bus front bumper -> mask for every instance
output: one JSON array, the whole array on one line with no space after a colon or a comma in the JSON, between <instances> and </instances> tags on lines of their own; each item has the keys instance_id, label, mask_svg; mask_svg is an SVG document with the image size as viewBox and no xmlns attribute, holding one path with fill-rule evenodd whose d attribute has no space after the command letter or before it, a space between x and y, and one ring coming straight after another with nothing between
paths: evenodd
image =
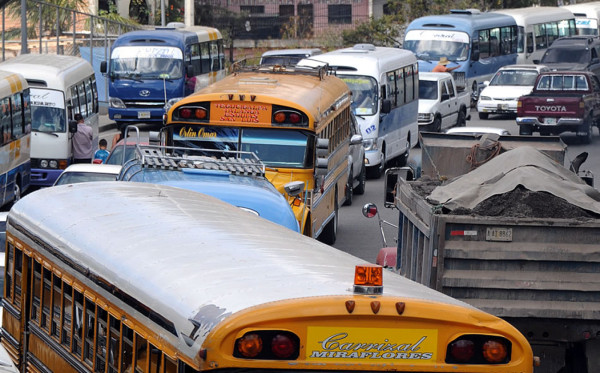
<instances>
[{"instance_id":1,"label":"bus front bumper","mask_svg":"<svg viewBox=\"0 0 600 373\"><path fill-rule=\"evenodd\" d=\"M55 181L60 175L64 171L61 169L51 169L31 168L31 180L30 184L33 186L45 187L54 185Z\"/></svg>"},{"instance_id":2,"label":"bus front bumper","mask_svg":"<svg viewBox=\"0 0 600 373\"><path fill-rule=\"evenodd\" d=\"M150 122L154 123L158 122L163 123L164 108L156 109L147 109L127 108L123 109L113 108L108 109L109 118L115 122L130 123L145 123Z\"/></svg>"}]
</instances>

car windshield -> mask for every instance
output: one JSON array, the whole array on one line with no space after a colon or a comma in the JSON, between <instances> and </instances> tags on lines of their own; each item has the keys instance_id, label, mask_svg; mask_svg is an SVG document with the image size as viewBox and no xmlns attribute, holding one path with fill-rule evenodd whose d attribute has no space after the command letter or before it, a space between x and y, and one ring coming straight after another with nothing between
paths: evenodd
<instances>
[{"instance_id":1,"label":"car windshield","mask_svg":"<svg viewBox=\"0 0 600 373\"><path fill-rule=\"evenodd\" d=\"M496 73L492 79L490 83L491 86L533 86L536 79L538 75L538 71L524 70L501 70Z\"/></svg>"},{"instance_id":2,"label":"car windshield","mask_svg":"<svg viewBox=\"0 0 600 373\"><path fill-rule=\"evenodd\" d=\"M590 51L584 48L579 49L569 48L549 48L545 53L540 63L542 64L555 63L586 63L590 61Z\"/></svg>"},{"instance_id":3,"label":"car windshield","mask_svg":"<svg viewBox=\"0 0 600 373\"><path fill-rule=\"evenodd\" d=\"M275 167L298 168L312 168L314 163L313 157L314 149L312 145L315 141L309 141L310 133L299 130L245 128L212 126L174 125L169 127L173 134L173 144L177 147L190 147L200 149L253 152L266 166ZM215 156L214 152L206 152L205 156Z\"/></svg>"},{"instance_id":4,"label":"car windshield","mask_svg":"<svg viewBox=\"0 0 600 373\"><path fill-rule=\"evenodd\" d=\"M436 81L420 80L419 83L419 99L436 100L438 96L437 83Z\"/></svg>"},{"instance_id":5,"label":"car windshield","mask_svg":"<svg viewBox=\"0 0 600 373\"><path fill-rule=\"evenodd\" d=\"M126 146L122 145L118 145L113 148L105 162L106 164L121 165L130 160L134 157L135 153L135 145L128 145ZM125 161L123 161L123 153L125 149Z\"/></svg>"},{"instance_id":6,"label":"car windshield","mask_svg":"<svg viewBox=\"0 0 600 373\"><path fill-rule=\"evenodd\" d=\"M378 104L378 88L376 80L373 78L368 76L354 75L347 75L339 74L338 77L342 79L348 86L352 92L352 96L351 107L355 115L364 116L373 115L377 113L378 109L377 102Z\"/></svg>"},{"instance_id":7,"label":"car windshield","mask_svg":"<svg viewBox=\"0 0 600 373\"><path fill-rule=\"evenodd\" d=\"M117 175L110 173L86 172L63 172L57 180L55 185L59 185L79 183L85 182L104 181L113 181L117 179Z\"/></svg>"}]
</instances>

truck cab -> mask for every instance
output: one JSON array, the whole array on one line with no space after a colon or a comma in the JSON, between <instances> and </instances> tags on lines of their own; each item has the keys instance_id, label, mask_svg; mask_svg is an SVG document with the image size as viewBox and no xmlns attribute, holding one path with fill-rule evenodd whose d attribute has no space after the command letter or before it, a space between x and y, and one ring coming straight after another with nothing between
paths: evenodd
<instances>
[{"instance_id":1,"label":"truck cab","mask_svg":"<svg viewBox=\"0 0 600 373\"><path fill-rule=\"evenodd\" d=\"M419 74L419 92L418 119L419 131L440 132L445 129L456 126L465 126L468 118L468 109L470 105L470 96L468 92L463 91L459 91L453 77L450 73L426 72Z\"/></svg>"}]
</instances>

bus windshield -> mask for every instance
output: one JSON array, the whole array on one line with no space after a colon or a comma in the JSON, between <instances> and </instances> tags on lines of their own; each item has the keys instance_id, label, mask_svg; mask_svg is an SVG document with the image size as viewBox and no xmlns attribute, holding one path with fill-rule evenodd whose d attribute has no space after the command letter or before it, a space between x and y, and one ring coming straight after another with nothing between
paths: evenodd
<instances>
[{"instance_id":1,"label":"bus windshield","mask_svg":"<svg viewBox=\"0 0 600 373\"><path fill-rule=\"evenodd\" d=\"M338 77L346 83L352 92L352 96L351 107L355 115L373 115L377 113L378 93L378 88L376 80L373 78L368 76L352 75L342 75L341 73Z\"/></svg>"},{"instance_id":2,"label":"bus windshield","mask_svg":"<svg viewBox=\"0 0 600 373\"><path fill-rule=\"evenodd\" d=\"M215 150L240 151L253 152L266 166L292 168L310 168L314 165L312 155L314 151L311 145L314 141L309 141L310 133L305 131L278 129L247 128L215 126L204 126L200 128L188 125L172 125L173 137L173 145L177 147L188 147ZM206 156L214 156L214 153L207 152Z\"/></svg>"},{"instance_id":3,"label":"bus windshield","mask_svg":"<svg viewBox=\"0 0 600 373\"><path fill-rule=\"evenodd\" d=\"M30 93L32 109L32 131L51 132L66 132L67 129L65 117L65 101L63 92L55 90L31 88Z\"/></svg>"},{"instance_id":4,"label":"bus windshield","mask_svg":"<svg viewBox=\"0 0 600 373\"><path fill-rule=\"evenodd\" d=\"M164 78L169 79L182 79L183 55L180 49L174 47L142 46L125 46L115 48L111 57L111 65L110 69L112 77L116 78L138 80L160 80Z\"/></svg>"},{"instance_id":5,"label":"bus windshield","mask_svg":"<svg viewBox=\"0 0 600 373\"><path fill-rule=\"evenodd\" d=\"M469 53L469 37L467 33L461 32L453 32L437 30L411 30L407 32L403 48L412 51L420 60L437 61L442 57L446 57L452 61L467 61Z\"/></svg>"}]
</instances>

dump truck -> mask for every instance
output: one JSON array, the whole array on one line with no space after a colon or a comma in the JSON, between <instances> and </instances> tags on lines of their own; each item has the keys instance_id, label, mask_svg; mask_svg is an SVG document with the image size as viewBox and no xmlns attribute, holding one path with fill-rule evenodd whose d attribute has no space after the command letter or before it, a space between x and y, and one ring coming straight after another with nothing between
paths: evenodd
<instances>
[{"instance_id":1,"label":"dump truck","mask_svg":"<svg viewBox=\"0 0 600 373\"><path fill-rule=\"evenodd\" d=\"M590 373L600 371L600 297L600 193L579 176L579 163L572 170L564 166L566 145L557 137L502 136L484 140L466 136L421 133L422 162L421 177L411 181L412 170L405 168L390 169L386 175L386 206L399 210L397 246L387 260L391 270L509 321L527 337L541 363L535 372L577 372Z\"/></svg>"}]
</instances>

